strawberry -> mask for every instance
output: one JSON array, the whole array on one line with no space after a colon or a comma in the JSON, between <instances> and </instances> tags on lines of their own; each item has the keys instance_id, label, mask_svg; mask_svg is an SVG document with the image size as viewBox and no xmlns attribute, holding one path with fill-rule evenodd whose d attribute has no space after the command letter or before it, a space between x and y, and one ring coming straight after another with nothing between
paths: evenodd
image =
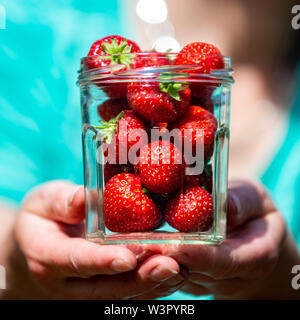
<instances>
[{"instance_id":1,"label":"strawberry","mask_svg":"<svg viewBox=\"0 0 300 320\"><path fill-rule=\"evenodd\" d=\"M111 232L129 232L148 231L153 229L160 225L162 220L162 216L160 211L153 201L144 194L142 190L142 185L139 176L129 173L121 173L110 179L105 188L104 195L104 215L105 225Z\"/></svg>"},{"instance_id":2,"label":"strawberry","mask_svg":"<svg viewBox=\"0 0 300 320\"><path fill-rule=\"evenodd\" d=\"M213 203L212 196L205 190L200 187L196 186L191 186L183 190L182 190L174 196L168 200L165 210L165 218L169 225L181 232L194 232L207 231L212 226L213 220Z\"/></svg>"},{"instance_id":3,"label":"strawberry","mask_svg":"<svg viewBox=\"0 0 300 320\"><path fill-rule=\"evenodd\" d=\"M182 162L182 156L180 150L170 142L166 141L155 141L141 148L139 162L137 166L141 179L142 184L149 190L155 193L163 194L172 192L176 190L181 186L184 175L185 166Z\"/></svg>"},{"instance_id":4,"label":"strawberry","mask_svg":"<svg viewBox=\"0 0 300 320\"><path fill-rule=\"evenodd\" d=\"M139 68L152 67L156 67L168 65L171 65L172 63L168 58L166 53L164 53L153 51L149 51L151 52L142 52L137 55L133 63L133 67L131 68Z\"/></svg>"},{"instance_id":5,"label":"strawberry","mask_svg":"<svg viewBox=\"0 0 300 320\"><path fill-rule=\"evenodd\" d=\"M132 110L123 110L117 117L112 119L107 122L103 121L100 121L101 125L99 126L95 126L95 128L99 129L103 137L103 141L107 144L104 147L104 155L107 159L107 162L111 164L115 163L120 164L127 164L129 160L128 157L128 153L131 147L137 143L143 143L142 139L145 137L141 136L137 130L140 129L144 130L146 135L146 127L143 121L137 116L136 116ZM124 159L119 159L121 155ZM135 161L132 159L132 163Z\"/></svg>"},{"instance_id":6,"label":"strawberry","mask_svg":"<svg viewBox=\"0 0 300 320\"><path fill-rule=\"evenodd\" d=\"M129 68L131 63L132 58L134 58L134 55L130 55L130 53L137 53L141 51L138 45L133 41L117 35L112 35L100 39L94 42L91 47L89 51L88 56L93 57L88 60L89 65L89 69L103 67L111 65L122 64L124 65L123 71Z\"/></svg>"},{"instance_id":7,"label":"strawberry","mask_svg":"<svg viewBox=\"0 0 300 320\"><path fill-rule=\"evenodd\" d=\"M137 53L141 51L138 45L133 41L117 35L112 35L100 39L94 42L91 47L88 54L89 59L86 59L86 66L88 69L92 69L109 66L118 65L117 69L111 71L122 71L130 69L130 65L135 56L135 55L130 53ZM116 83L113 85L107 85L101 84L103 90L109 97L114 98L121 98L126 96L126 84L122 83Z\"/></svg>"},{"instance_id":8,"label":"strawberry","mask_svg":"<svg viewBox=\"0 0 300 320\"><path fill-rule=\"evenodd\" d=\"M104 165L104 180L106 184L113 176L114 176L120 173L125 172L130 173L134 173L134 167L131 165L123 165L106 163Z\"/></svg>"},{"instance_id":9,"label":"strawberry","mask_svg":"<svg viewBox=\"0 0 300 320\"><path fill-rule=\"evenodd\" d=\"M132 109L144 119L153 122L171 122L176 120L184 113L190 102L191 95L190 90L187 85L181 83L167 82L144 82L146 83L138 82L132 82L128 84L127 95L128 104Z\"/></svg>"},{"instance_id":10,"label":"strawberry","mask_svg":"<svg viewBox=\"0 0 300 320\"><path fill-rule=\"evenodd\" d=\"M177 65L192 65L196 66L188 72L192 73L203 73L210 74L212 70L220 69L224 69L224 62L220 50L213 45L201 42L195 42L187 45L179 52L176 58L174 63ZM194 96L201 99L200 105L205 106L204 104L208 103L215 88L219 84L213 83L208 83L204 82L202 83L193 83L190 87L192 92L192 96Z\"/></svg>"},{"instance_id":11,"label":"strawberry","mask_svg":"<svg viewBox=\"0 0 300 320\"><path fill-rule=\"evenodd\" d=\"M104 102L98 106L98 113L101 118L105 121L108 121L115 117L122 111L128 109L128 105L126 99L109 99Z\"/></svg>"},{"instance_id":12,"label":"strawberry","mask_svg":"<svg viewBox=\"0 0 300 320\"><path fill-rule=\"evenodd\" d=\"M178 54L175 60L175 65L193 65L197 66L193 70L188 72L205 73L210 74L211 70L222 69L224 68L224 62L220 50L213 45L201 42L195 42L187 45L183 48L181 50Z\"/></svg>"},{"instance_id":13,"label":"strawberry","mask_svg":"<svg viewBox=\"0 0 300 320\"><path fill-rule=\"evenodd\" d=\"M176 128L180 130L184 145L184 139L191 138L190 145L191 143L193 155L195 153L197 141L201 141L202 136L203 137L204 143L204 160L208 160L211 156L213 152L214 142L214 137L217 127L217 121L213 114L203 108L199 106L190 106L187 110L183 117L179 119L179 120L172 124L172 129ZM187 133L186 130L191 130Z\"/></svg>"}]
</instances>

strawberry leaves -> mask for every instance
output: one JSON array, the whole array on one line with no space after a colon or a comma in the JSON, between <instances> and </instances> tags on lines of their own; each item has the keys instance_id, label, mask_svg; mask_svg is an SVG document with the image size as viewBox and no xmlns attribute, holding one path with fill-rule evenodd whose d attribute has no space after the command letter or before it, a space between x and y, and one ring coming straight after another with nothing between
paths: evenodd
<instances>
[{"instance_id":1,"label":"strawberry leaves","mask_svg":"<svg viewBox=\"0 0 300 320\"><path fill-rule=\"evenodd\" d=\"M181 91L187 88L187 86L182 84L183 83L165 82L160 82L159 87L161 91L166 93L170 95L171 97L177 101L181 101L180 94L179 96L179 91Z\"/></svg>"},{"instance_id":2,"label":"strawberry leaves","mask_svg":"<svg viewBox=\"0 0 300 320\"><path fill-rule=\"evenodd\" d=\"M117 117L113 118L108 121L100 120L100 126L96 126L94 127L101 130L101 134L104 140L109 144L111 143L113 135L117 130L117 125L119 120L123 117L124 113L124 111L123 111L119 113Z\"/></svg>"},{"instance_id":3,"label":"strawberry leaves","mask_svg":"<svg viewBox=\"0 0 300 320\"><path fill-rule=\"evenodd\" d=\"M111 65L117 64L121 64L125 65L129 69L132 62L132 59L136 56L133 54L128 54L132 52L132 44L130 45L129 46L126 40L122 41L119 45L117 42L114 38L111 38L111 43L107 42L101 44L101 47L104 52L105 53L109 55L110 56L101 56L100 58L103 60L109 60L111 61Z\"/></svg>"},{"instance_id":4,"label":"strawberry leaves","mask_svg":"<svg viewBox=\"0 0 300 320\"><path fill-rule=\"evenodd\" d=\"M188 86L188 83L184 82L165 81L161 81L159 84L160 91L168 94L174 99L177 101L181 101L180 94L179 96L179 91L185 90ZM164 80L173 79L179 76L177 74L167 72L164 72L159 78L159 79Z\"/></svg>"}]
</instances>

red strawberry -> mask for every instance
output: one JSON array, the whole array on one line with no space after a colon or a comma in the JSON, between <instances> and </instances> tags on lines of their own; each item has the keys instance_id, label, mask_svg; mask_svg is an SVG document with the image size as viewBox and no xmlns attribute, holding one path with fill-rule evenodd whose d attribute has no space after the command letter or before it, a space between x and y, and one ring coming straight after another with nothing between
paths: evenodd
<instances>
[{"instance_id":1,"label":"red strawberry","mask_svg":"<svg viewBox=\"0 0 300 320\"><path fill-rule=\"evenodd\" d=\"M203 108L199 106L190 106L187 110L183 117L181 118L172 125L172 129L177 128L181 131L181 135L183 139L188 139L188 137L192 139L190 142L192 149L193 154L195 155L196 145L203 137L204 141L204 160L208 160L211 156L213 152L214 142L214 137L217 127L217 121L213 114Z\"/></svg>"},{"instance_id":2,"label":"red strawberry","mask_svg":"<svg viewBox=\"0 0 300 320\"><path fill-rule=\"evenodd\" d=\"M134 167L131 165L123 165L106 163L104 165L104 179L106 184L113 176L123 172L130 173L134 173Z\"/></svg>"},{"instance_id":3,"label":"red strawberry","mask_svg":"<svg viewBox=\"0 0 300 320\"><path fill-rule=\"evenodd\" d=\"M138 45L133 41L117 35L112 35L100 39L94 42L91 47L89 51L88 56L96 56L88 60L89 65L90 69L102 67L110 65L124 64L124 70L129 67L131 62L132 56L128 55L130 53L136 53L141 51ZM111 55L108 58L107 55Z\"/></svg>"},{"instance_id":4,"label":"red strawberry","mask_svg":"<svg viewBox=\"0 0 300 320\"><path fill-rule=\"evenodd\" d=\"M107 122L100 120L101 126L96 126L97 129L99 129L103 136L103 139L106 144L104 147L104 155L106 158L108 163L113 164L115 163L120 164L127 164L129 160L132 164L134 160L128 159L128 153L131 147L137 143L144 143L141 139L145 138L137 131L141 129L146 133L146 127L143 121L137 116L136 116L132 110L124 110L116 117ZM120 156L122 157L120 160Z\"/></svg>"},{"instance_id":5,"label":"red strawberry","mask_svg":"<svg viewBox=\"0 0 300 320\"><path fill-rule=\"evenodd\" d=\"M224 61L222 56L220 50L213 45L201 42L195 42L187 45L179 52L175 61L175 65L195 65L194 69L188 72L193 73L204 73L209 74L213 70L220 69L224 69ZM200 105L204 106L208 103L211 98L212 93L218 84L214 83L208 83L204 82L202 83L194 83L190 86L193 96L201 99Z\"/></svg>"},{"instance_id":6,"label":"red strawberry","mask_svg":"<svg viewBox=\"0 0 300 320\"><path fill-rule=\"evenodd\" d=\"M213 45L201 42L195 42L187 45L179 52L175 60L175 65L197 65L194 70L188 72L206 73L210 73L211 70L222 69L224 68L224 62L221 53L218 48Z\"/></svg>"},{"instance_id":7,"label":"red strawberry","mask_svg":"<svg viewBox=\"0 0 300 320\"><path fill-rule=\"evenodd\" d=\"M116 71L123 71L129 69L134 56L129 53L137 53L141 51L138 45L133 41L117 35L112 35L98 40L93 43L89 51L88 56L89 57L86 61L86 66L88 69L92 69L109 66L118 65L124 65L119 67ZM102 88L110 98L121 98L126 96L126 84L122 83L116 83L113 85L106 85L102 84Z\"/></svg>"},{"instance_id":8,"label":"red strawberry","mask_svg":"<svg viewBox=\"0 0 300 320\"><path fill-rule=\"evenodd\" d=\"M98 106L98 113L101 118L105 121L108 121L116 117L122 111L128 109L127 99L109 99L104 102Z\"/></svg>"},{"instance_id":9,"label":"red strawberry","mask_svg":"<svg viewBox=\"0 0 300 320\"><path fill-rule=\"evenodd\" d=\"M126 173L121 173L110 179L105 188L104 195L104 215L105 225L111 232L135 232L152 230L161 224L162 218L161 212L154 202L143 193L140 178L134 174Z\"/></svg>"},{"instance_id":10,"label":"red strawberry","mask_svg":"<svg viewBox=\"0 0 300 320\"><path fill-rule=\"evenodd\" d=\"M196 186L191 186L193 187L188 187L184 190L182 190L168 201L166 205L165 212L165 219L171 226L179 231L184 232L194 232L207 231L212 226L213 220L213 200L211 195L205 190L200 187Z\"/></svg>"},{"instance_id":11,"label":"red strawberry","mask_svg":"<svg viewBox=\"0 0 300 320\"><path fill-rule=\"evenodd\" d=\"M158 83L154 82L142 83L143 82L136 83L132 82L128 84L127 95L128 104L132 109L144 119L153 122L171 122L176 120L184 113L190 102L191 95L190 90L185 84L173 82L162 82Z\"/></svg>"},{"instance_id":12,"label":"red strawberry","mask_svg":"<svg viewBox=\"0 0 300 320\"><path fill-rule=\"evenodd\" d=\"M163 53L152 51L148 52L142 52L137 55L133 63L133 67L132 68L158 67L160 66L171 65L172 63L168 58L166 53Z\"/></svg>"},{"instance_id":13,"label":"red strawberry","mask_svg":"<svg viewBox=\"0 0 300 320\"><path fill-rule=\"evenodd\" d=\"M143 185L152 192L161 194L176 191L182 184L184 174L185 166L182 162L182 156L180 150L170 142L166 141L155 141L143 147L140 152L140 157L138 165L137 165L141 179Z\"/></svg>"}]
</instances>

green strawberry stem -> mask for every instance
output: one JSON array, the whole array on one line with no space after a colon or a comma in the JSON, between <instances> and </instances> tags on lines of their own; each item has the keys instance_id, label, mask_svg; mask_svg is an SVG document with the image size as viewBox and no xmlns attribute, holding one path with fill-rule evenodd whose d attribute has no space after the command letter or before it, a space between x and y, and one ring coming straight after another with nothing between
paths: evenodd
<instances>
[{"instance_id":1,"label":"green strawberry stem","mask_svg":"<svg viewBox=\"0 0 300 320\"><path fill-rule=\"evenodd\" d=\"M174 99L178 101L181 101L180 94L179 96L179 91L181 91L187 88L187 86L185 86L181 83L169 82L160 82L159 87L162 92L164 92L168 94Z\"/></svg>"},{"instance_id":2,"label":"green strawberry stem","mask_svg":"<svg viewBox=\"0 0 300 320\"><path fill-rule=\"evenodd\" d=\"M166 81L162 81L159 83L159 87L161 91L166 93L168 94L174 99L178 101L181 101L180 94L179 96L179 91L181 91L187 88L187 83L183 82ZM167 72L163 72L159 78L159 79L164 80L173 79L177 77L179 77L179 75L177 74Z\"/></svg>"},{"instance_id":3,"label":"green strawberry stem","mask_svg":"<svg viewBox=\"0 0 300 320\"><path fill-rule=\"evenodd\" d=\"M123 117L124 113L124 110L117 115L117 117L111 119L107 122L103 120L100 120L100 126L96 126L94 127L101 130L101 134L106 142L110 144L112 140L113 135L117 130L117 125L119 120Z\"/></svg>"},{"instance_id":4,"label":"green strawberry stem","mask_svg":"<svg viewBox=\"0 0 300 320\"><path fill-rule=\"evenodd\" d=\"M124 64L129 69L132 62L132 60L135 56L134 54L130 54L132 50L132 45L128 46L128 44L126 40L125 40L119 44L117 42L114 38L111 38L111 43L102 43L102 49L105 53L109 55L110 56L101 56L100 59L105 60L109 60L111 61L111 65L118 64Z\"/></svg>"}]
</instances>

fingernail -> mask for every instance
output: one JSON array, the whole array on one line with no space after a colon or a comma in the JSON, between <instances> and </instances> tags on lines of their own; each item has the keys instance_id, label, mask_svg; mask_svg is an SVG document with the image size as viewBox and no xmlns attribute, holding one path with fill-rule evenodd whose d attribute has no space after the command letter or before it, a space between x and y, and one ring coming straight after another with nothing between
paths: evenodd
<instances>
[{"instance_id":1,"label":"fingernail","mask_svg":"<svg viewBox=\"0 0 300 320\"><path fill-rule=\"evenodd\" d=\"M66 206L67 208L72 206L72 203L74 198L76 194L81 188L81 186L79 186L75 189L74 190L69 196L68 195Z\"/></svg>"},{"instance_id":2,"label":"fingernail","mask_svg":"<svg viewBox=\"0 0 300 320\"><path fill-rule=\"evenodd\" d=\"M129 271L134 269L135 268L123 260L118 258L116 259L114 259L111 264L111 269L115 270L113 271L122 272Z\"/></svg>"},{"instance_id":3,"label":"fingernail","mask_svg":"<svg viewBox=\"0 0 300 320\"><path fill-rule=\"evenodd\" d=\"M149 252L149 250L146 250L136 255L136 259L139 260L140 260L146 256Z\"/></svg>"},{"instance_id":4,"label":"fingernail","mask_svg":"<svg viewBox=\"0 0 300 320\"><path fill-rule=\"evenodd\" d=\"M165 281L178 274L179 273L175 270L168 268L167 268L160 266L155 267L150 274L150 278L154 281L161 282L161 281Z\"/></svg>"}]
</instances>

